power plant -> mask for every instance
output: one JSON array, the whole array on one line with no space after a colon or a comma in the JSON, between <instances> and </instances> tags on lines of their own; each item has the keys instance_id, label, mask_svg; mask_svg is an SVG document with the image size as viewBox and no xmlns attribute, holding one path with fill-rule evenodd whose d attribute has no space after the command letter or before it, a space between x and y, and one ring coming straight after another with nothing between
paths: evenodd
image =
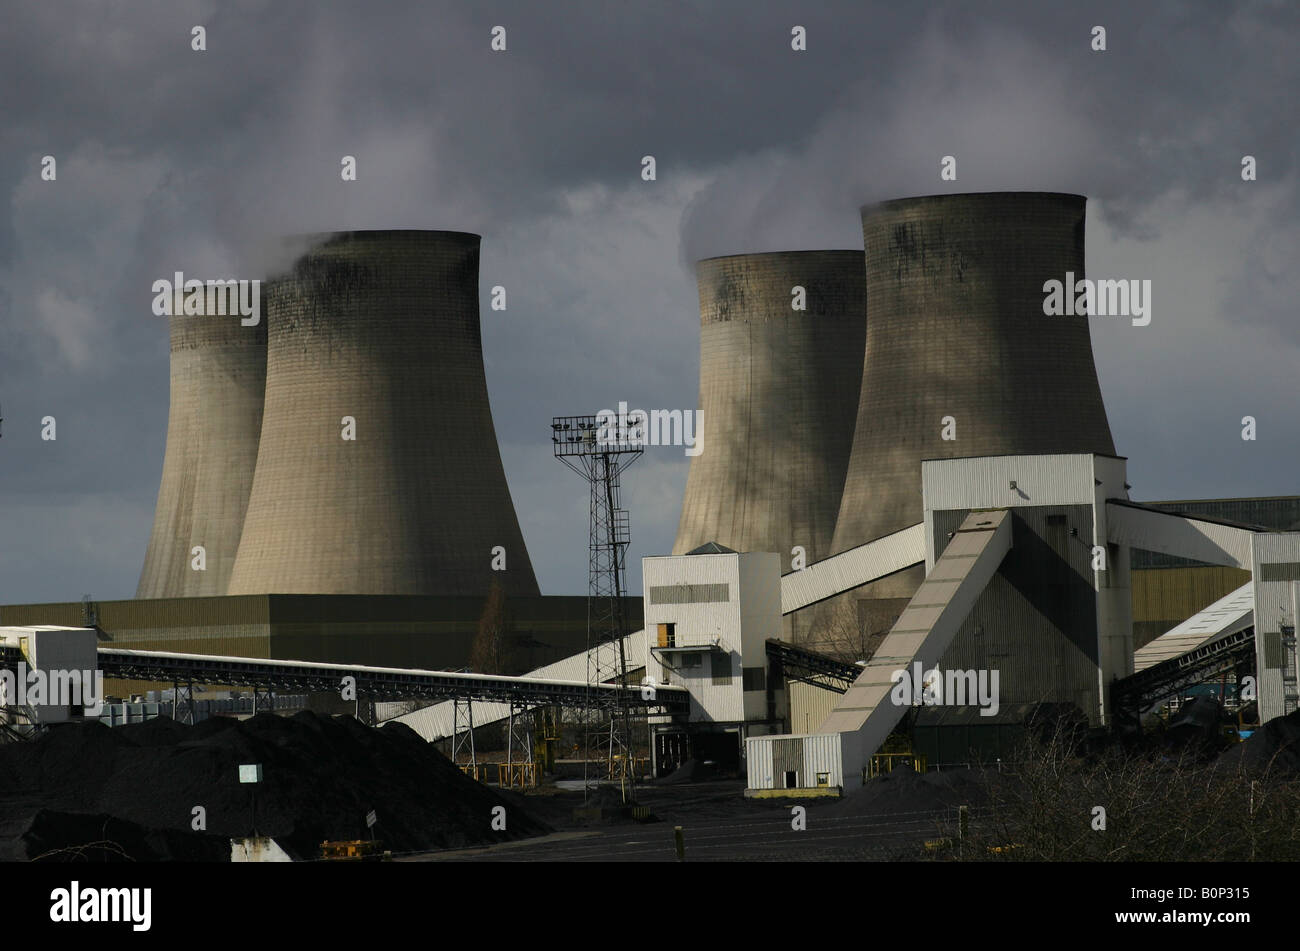
<instances>
[{"instance_id":1,"label":"power plant","mask_svg":"<svg viewBox=\"0 0 1300 951\"><path fill-rule=\"evenodd\" d=\"M699 415L707 435L706 449L692 460L673 552L680 555L711 542L739 551L776 551L784 570L790 570L796 545L802 550L801 565L829 556L851 447L862 373L866 302L861 251L808 251L740 255L704 260L697 266L701 318Z\"/></svg>"},{"instance_id":2,"label":"power plant","mask_svg":"<svg viewBox=\"0 0 1300 951\"><path fill-rule=\"evenodd\" d=\"M1095 728L1128 729L1157 700L1214 671L1244 684L1248 664L1265 667L1265 648L1242 637L1264 576L1281 585L1295 570L1274 560L1300 545L1300 535L1286 532L1287 500L1242 500L1241 511L1265 514L1253 524L1200 515L1206 506L1143 505L1129 500L1125 458L1116 457L1093 361L1087 315L1051 316L1043 305L1050 282L1084 275L1084 198L1056 193L998 193L901 199L864 208L865 339L860 389L853 386L850 359L835 360L833 339L846 339L864 326L834 305L817 307L820 324L790 306L809 287L840 286L839 301L854 295L856 251L743 255L701 261L701 411L712 449L692 462L674 556L643 561L645 631L629 636L625 649L657 689L679 685L690 697L688 717L651 718L652 758L658 771L694 755L747 764L750 791L862 788L882 745L908 714L910 734L939 757L974 738L966 724L893 699L899 671L914 679L916 706L946 672L968 673L989 694L990 735L1001 736L1045 704L1071 709ZM1182 598L1181 616L1135 655L1133 564L1160 557L1180 559L1185 570L1225 569ZM1294 711L1298 699L1292 678L1263 677L1259 709L1265 718ZM430 739L457 735L454 705L443 703L402 718ZM850 451L829 554L817 529L834 502L843 452ZM536 670L547 678L581 678L579 657ZM802 535L819 547L803 566L788 557ZM505 717L506 705L474 705L473 723ZM1293 663L1272 637L1267 662L1291 670ZM812 618L811 637L791 637L791 621ZM812 277L811 263L834 264Z\"/></svg>"},{"instance_id":3,"label":"power plant","mask_svg":"<svg viewBox=\"0 0 1300 951\"><path fill-rule=\"evenodd\" d=\"M120 683L165 685L178 719L201 683L253 687L253 712L277 692L333 701L339 680L353 679L352 711L363 721L394 720L446 748L460 773L483 779L485 729L504 738L494 774L501 785L535 785L541 773L583 775L594 760L564 758L564 729L590 728L594 709L619 709L599 771L625 795L633 779L678 779L701 766L744 779L748 799L858 795L902 758L916 772L1005 759L1045 708L1092 735L1137 736L1211 680L1236 718L1234 741L1300 710L1296 623L1300 608L1300 502L1293 498L1135 502L1112 437L1094 363L1087 312L1054 317L1044 305L1049 283L1084 275L1085 198L1061 193L1009 192L901 198L861 208L864 250L793 251L712 257L697 264L701 324L698 423L703 449L691 462L672 554L643 558L643 599L621 599L623 558L637 514L622 507L615 479L591 477L590 576L608 604L540 594L501 462L485 378L478 309L479 236L447 231L355 231L308 236L290 270L268 276L263 322L172 316L169 433L155 521L136 601L0 607L0 649L7 663L74 652ZM556 416L551 433L556 456L640 453L635 426L601 449L597 416ZM77 720L80 708L43 704L42 717ZM618 671L598 663L597 641L620 657ZM604 611L618 622L589 640Z\"/></svg>"}]
</instances>

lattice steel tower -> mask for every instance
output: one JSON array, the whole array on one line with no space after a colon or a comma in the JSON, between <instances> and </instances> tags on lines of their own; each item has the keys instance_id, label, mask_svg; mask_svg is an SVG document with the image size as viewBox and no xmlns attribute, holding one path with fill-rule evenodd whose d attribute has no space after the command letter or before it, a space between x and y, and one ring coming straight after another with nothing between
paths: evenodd
<instances>
[{"instance_id":1,"label":"lattice steel tower","mask_svg":"<svg viewBox=\"0 0 1300 951\"><path fill-rule=\"evenodd\" d=\"M609 779L626 778L630 789L633 778L631 747L630 705L624 692L612 699L594 687L612 681L625 684L627 669L624 642L627 632L625 596L625 557L630 538L629 512L620 507L620 474L643 453L644 438L624 420L603 420L595 416L554 417L552 424L554 456L588 481L590 490L589 535L589 577L587 663L588 714L584 734L584 763L589 763L596 748L603 747ZM593 723L592 712L599 714Z\"/></svg>"}]
</instances>

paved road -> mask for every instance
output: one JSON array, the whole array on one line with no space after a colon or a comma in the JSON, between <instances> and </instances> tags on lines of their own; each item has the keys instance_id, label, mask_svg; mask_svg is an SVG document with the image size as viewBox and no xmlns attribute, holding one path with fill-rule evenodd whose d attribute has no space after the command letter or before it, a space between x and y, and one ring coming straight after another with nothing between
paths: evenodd
<instances>
[{"instance_id":1,"label":"paved road","mask_svg":"<svg viewBox=\"0 0 1300 951\"><path fill-rule=\"evenodd\" d=\"M434 853L402 858L408 861L664 861L675 862L674 825L684 826L687 861L812 861L891 860L922 857L924 840L938 838L951 810L922 810L880 814L856 814L851 801L806 800L801 803L807 810L805 829L793 829L791 801L744 800L742 783L717 782L643 789L638 797L661 821L641 823L626 820L589 826L577 825L572 819L572 807L582 804L580 794L563 794L527 798L528 806L559 831L552 835L479 849Z\"/></svg>"}]
</instances>

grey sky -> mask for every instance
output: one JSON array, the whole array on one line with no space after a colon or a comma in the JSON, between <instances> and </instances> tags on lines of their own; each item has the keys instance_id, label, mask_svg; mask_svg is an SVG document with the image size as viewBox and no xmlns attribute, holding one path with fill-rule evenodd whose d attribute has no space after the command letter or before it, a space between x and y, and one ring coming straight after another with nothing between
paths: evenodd
<instances>
[{"instance_id":1,"label":"grey sky","mask_svg":"<svg viewBox=\"0 0 1300 951\"><path fill-rule=\"evenodd\" d=\"M585 591L586 493L579 479L550 457L549 417L617 406L693 408L698 390L698 314L692 262L705 256L753 251L861 246L859 204L909 194L1025 188L1077 192L1089 196L1088 274L1153 280L1152 325L1093 319L1094 348L1112 427L1138 499L1300 493L1300 319L1299 7L1289 3L899 4L835 3L310 3L158 1L121 5L7 3L0 48L0 187L8 199L0 227L0 603L132 596L144 554L162 465L168 384L166 324L150 314L152 280L173 273L257 275L273 262L268 240L287 233L406 226L482 233L482 287L507 286L509 310L482 310L489 390L512 493L544 593ZM639 556L670 550L689 460L677 449L652 449L624 478L633 527L633 590L639 590ZM340 181L341 155L358 156L359 181ZM1241 155L1258 157L1259 181L1241 182ZM939 159L957 157L958 182L939 182ZM488 49L493 25L507 27L508 52ZM808 28L808 52L790 50L792 25ZM1241 416L1258 418L1259 440L1241 441ZM58 181L40 180L42 155L58 158ZM192 25L207 27L207 52L190 51ZM657 157L658 181L640 180L642 155ZM57 417L58 441L40 440L40 418ZM1107 27L1107 52L1089 49L1093 25Z\"/></svg>"}]
</instances>

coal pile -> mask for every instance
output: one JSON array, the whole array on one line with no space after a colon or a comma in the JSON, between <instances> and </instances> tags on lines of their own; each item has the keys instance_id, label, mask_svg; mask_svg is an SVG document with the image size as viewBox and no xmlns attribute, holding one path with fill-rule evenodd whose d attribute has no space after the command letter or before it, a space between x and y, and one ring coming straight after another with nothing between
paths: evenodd
<instances>
[{"instance_id":1,"label":"coal pile","mask_svg":"<svg viewBox=\"0 0 1300 951\"><path fill-rule=\"evenodd\" d=\"M19 835L3 840L4 852L0 855L4 860L53 862L182 861L221 862L230 860L230 839L214 835L166 829L149 829L135 823L104 815L88 815L40 809L26 819Z\"/></svg>"},{"instance_id":2,"label":"coal pile","mask_svg":"<svg viewBox=\"0 0 1300 951\"><path fill-rule=\"evenodd\" d=\"M0 747L0 854L16 860L105 838L99 832L108 818L128 824L115 829L143 858L207 858L201 834L192 830L195 806L205 809L207 835L222 840L256 833L274 837L294 858L315 858L322 840L369 839L365 818L371 809L377 814L374 836L394 852L478 846L551 831L514 798L508 800L461 773L450 761L403 724L369 728L350 717L324 717L304 711L290 718L265 713L247 721L215 718L190 727L163 718L112 729L97 723L59 726L36 742ZM238 766L257 763L263 766L263 781L255 786L238 783ZM493 826L495 807L504 807L505 830L493 830ZM228 841L220 857L229 859Z\"/></svg>"},{"instance_id":3,"label":"coal pile","mask_svg":"<svg viewBox=\"0 0 1300 951\"><path fill-rule=\"evenodd\" d=\"M720 777L721 773L713 764L700 762L692 758L687 760L673 772L656 780L657 785L670 785L682 783L711 781Z\"/></svg>"},{"instance_id":4,"label":"coal pile","mask_svg":"<svg viewBox=\"0 0 1300 951\"><path fill-rule=\"evenodd\" d=\"M903 764L867 782L861 791L843 799L817 808L820 813L835 816L870 816L885 819L913 819L919 816L943 816L963 805L976 806L984 804L989 799L990 786L998 786L1002 774L990 774L975 770L959 769L918 773L909 765Z\"/></svg>"},{"instance_id":5,"label":"coal pile","mask_svg":"<svg viewBox=\"0 0 1300 951\"><path fill-rule=\"evenodd\" d=\"M1287 777L1300 776L1300 710L1283 717L1275 718L1255 729L1252 735L1242 743L1235 745L1219 757L1218 764L1232 768L1240 768L1248 772L1263 772L1267 771Z\"/></svg>"},{"instance_id":6,"label":"coal pile","mask_svg":"<svg viewBox=\"0 0 1300 951\"><path fill-rule=\"evenodd\" d=\"M1162 737L1162 744L1166 751L1172 753L1185 750L1203 760L1211 758L1222 752L1230 745L1230 741L1223 736L1222 727L1228 722L1217 699L1210 697L1195 697L1183 704L1169 723Z\"/></svg>"}]
</instances>

